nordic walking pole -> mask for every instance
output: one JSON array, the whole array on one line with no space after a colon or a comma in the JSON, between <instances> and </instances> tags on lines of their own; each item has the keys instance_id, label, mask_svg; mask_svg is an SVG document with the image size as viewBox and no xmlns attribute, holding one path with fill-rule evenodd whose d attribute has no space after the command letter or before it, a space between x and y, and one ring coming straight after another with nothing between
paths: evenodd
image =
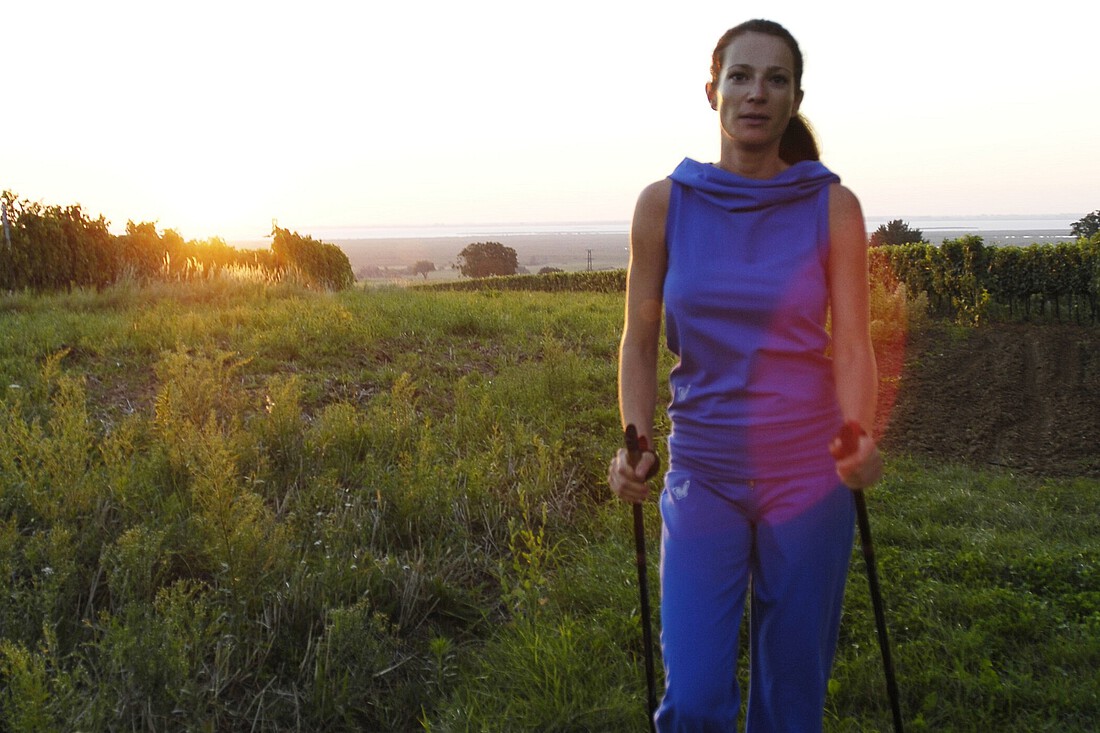
<instances>
[{"instance_id":1,"label":"nordic walking pole","mask_svg":"<svg viewBox=\"0 0 1100 733\"><path fill-rule=\"evenodd\" d=\"M633 518L637 568L639 585L641 616L648 698L647 707L650 731L655 731L654 715L657 705L650 615L645 538L642 503L633 503ZM648 450L645 436L639 438L636 428L632 423L626 426L624 437L629 466L636 466L644 452Z\"/></svg>"},{"instance_id":2,"label":"nordic walking pole","mask_svg":"<svg viewBox=\"0 0 1100 733\"><path fill-rule=\"evenodd\" d=\"M902 733L903 727L900 706L900 699L889 646L883 601L877 573L869 517L863 489L853 489L852 493L854 497L862 549L874 611L878 638L884 666L887 687L896 733ZM842 458L855 452L858 448L858 443L862 430L856 423L850 422L844 424L839 434L840 448L836 457Z\"/></svg>"}]
</instances>

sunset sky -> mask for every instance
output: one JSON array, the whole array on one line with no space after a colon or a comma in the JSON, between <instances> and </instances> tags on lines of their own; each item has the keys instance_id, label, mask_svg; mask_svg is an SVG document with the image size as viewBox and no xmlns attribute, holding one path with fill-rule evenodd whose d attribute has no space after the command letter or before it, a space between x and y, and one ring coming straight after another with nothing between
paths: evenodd
<instances>
[{"instance_id":1,"label":"sunset sky","mask_svg":"<svg viewBox=\"0 0 1100 733\"><path fill-rule=\"evenodd\" d=\"M0 188L48 205L79 203L120 231L128 220L155 222L191 238L255 239L267 233L272 220L305 234L324 227L628 220L640 188L668 174L685 155L708 161L717 157L719 128L704 95L711 49L723 30L749 17L767 17L785 24L800 41L806 58L804 112L818 131L824 160L857 193L868 216L1078 214L1100 209L1100 61L1095 46L1100 4L1050 0L1027 10L1010 3L988 13L986 3L933 0L919 3L790 1L649 3L601 0L420 2L65 2L40 0L0 5L3 108L0 125Z\"/></svg>"}]
</instances>

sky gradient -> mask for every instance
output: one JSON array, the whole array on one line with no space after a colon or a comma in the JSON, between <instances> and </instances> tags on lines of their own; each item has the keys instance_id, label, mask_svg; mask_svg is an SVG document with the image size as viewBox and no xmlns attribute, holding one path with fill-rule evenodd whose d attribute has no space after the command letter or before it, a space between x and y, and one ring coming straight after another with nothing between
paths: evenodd
<instances>
[{"instance_id":1,"label":"sky gradient","mask_svg":"<svg viewBox=\"0 0 1100 733\"><path fill-rule=\"evenodd\" d=\"M154 221L189 238L254 239L267 233L272 219L303 234L322 227L627 220L643 185L667 175L685 155L709 162L718 156L718 125L704 93L712 47L723 30L749 17L767 17L785 24L800 41L805 57L803 111L819 134L823 160L858 194L868 217L1084 213L1100 209L1100 105L1094 35L1100 24L1100 4L1050 0L1037 13L1004 5L991 15L964 3L685 2L678 6L630 2L341 2L63 2L40 0L0 8L0 63L5 71L0 188L48 205L79 203L121 232L127 220Z\"/></svg>"}]
</instances>

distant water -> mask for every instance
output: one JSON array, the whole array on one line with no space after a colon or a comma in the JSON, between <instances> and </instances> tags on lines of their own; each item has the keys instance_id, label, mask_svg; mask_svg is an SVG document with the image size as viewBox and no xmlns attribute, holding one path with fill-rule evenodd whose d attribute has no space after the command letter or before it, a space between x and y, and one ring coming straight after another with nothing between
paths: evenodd
<instances>
[{"instance_id":1,"label":"distant water","mask_svg":"<svg viewBox=\"0 0 1100 733\"><path fill-rule=\"evenodd\" d=\"M881 217L867 216L866 223L868 230L872 231L894 219L901 219L912 227L927 231L1012 231L1033 229L1047 231L1064 230L1067 236L1073 223L1079 220L1084 215L1066 214L1057 215L1000 215L939 217L927 216L905 217L901 216Z\"/></svg>"},{"instance_id":2,"label":"distant water","mask_svg":"<svg viewBox=\"0 0 1100 733\"><path fill-rule=\"evenodd\" d=\"M426 239L468 237L501 237L561 235L624 234L630 229L627 221L606 221L608 222L478 224L387 227L319 227L308 231L312 237L328 241L370 239ZM1070 226L1084 215L1062 214L1057 215L988 215L939 217L869 216L865 219L869 233L894 219L903 219L910 227L919 229L933 239L937 233L973 232L980 235L993 232L1009 232L1025 237L1031 232L1049 236L1061 233L1070 240Z\"/></svg>"},{"instance_id":3,"label":"distant water","mask_svg":"<svg viewBox=\"0 0 1100 733\"><path fill-rule=\"evenodd\" d=\"M627 233L629 226L627 222L586 222L582 223L532 223L437 225L410 227L322 227L311 229L311 236L324 240L387 239L414 239L418 240L463 237L485 237L522 236L614 234Z\"/></svg>"}]
</instances>

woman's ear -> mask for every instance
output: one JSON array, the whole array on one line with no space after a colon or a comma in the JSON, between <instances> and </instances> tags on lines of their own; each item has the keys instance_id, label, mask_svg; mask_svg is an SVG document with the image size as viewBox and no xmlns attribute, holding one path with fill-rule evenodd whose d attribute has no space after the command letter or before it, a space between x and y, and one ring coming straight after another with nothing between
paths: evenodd
<instances>
[{"instance_id":1,"label":"woman's ear","mask_svg":"<svg viewBox=\"0 0 1100 733\"><path fill-rule=\"evenodd\" d=\"M706 84L706 94L709 102L712 109L717 110L717 101L713 83L708 81Z\"/></svg>"}]
</instances>

